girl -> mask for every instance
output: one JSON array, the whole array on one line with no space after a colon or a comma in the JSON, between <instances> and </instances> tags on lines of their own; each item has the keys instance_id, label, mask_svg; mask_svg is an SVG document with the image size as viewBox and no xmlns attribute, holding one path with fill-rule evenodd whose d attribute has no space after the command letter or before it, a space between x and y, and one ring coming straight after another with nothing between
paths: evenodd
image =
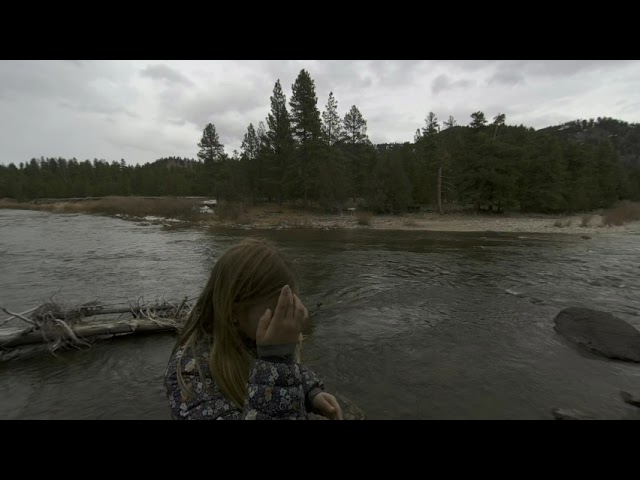
<instances>
[{"instance_id":1,"label":"girl","mask_svg":"<svg viewBox=\"0 0 640 480\"><path fill-rule=\"evenodd\" d=\"M308 312L297 295L297 283L291 263L273 246L264 241L250 239L242 242L226 251L216 262L210 277L174 347L165 375L165 385L173 419L307 419L307 413L312 412L333 419L342 419L342 410L334 396L324 392L323 382L312 372L300 364L300 351L301 331L308 321Z\"/></svg>"}]
</instances>

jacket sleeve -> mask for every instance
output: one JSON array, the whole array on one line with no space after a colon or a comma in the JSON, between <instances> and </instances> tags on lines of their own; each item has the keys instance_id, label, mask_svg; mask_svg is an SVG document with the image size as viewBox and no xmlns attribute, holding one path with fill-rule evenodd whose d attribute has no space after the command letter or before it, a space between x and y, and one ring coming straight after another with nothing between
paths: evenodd
<instances>
[{"instance_id":1,"label":"jacket sleeve","mask_svg":"<svg viewBox=\"0 0 640 480\"><path fill-rule=\"evenodd\" d=\"M299 366L302 377L306 410L309 412L313 411L312 406L313 398L325 389L324 383L315 373L304 365L300 364Z\"/></svg>"},{"instance_id":2,"label":"jacket sleeve","mask_svg":"<svg viewBox=\"0 0 640 480\"><path fill-rule=\"evenodd\" d=\"M257 358L252 361L247 388L247 395L241 410L217 389L209 375L201 375L194 358L179 351L170 361L165 376L165 383L173 419L205 419L227 420L280 419L306 419L305 398L302 373L299 366L288 356L271 355L267 357ZM182 392L177 381L177 360L182 354L182 375L186 384L190 386L192 396ZM199 362L202 370L207 367L202 358Z\"/></svg>"}]
</instances>

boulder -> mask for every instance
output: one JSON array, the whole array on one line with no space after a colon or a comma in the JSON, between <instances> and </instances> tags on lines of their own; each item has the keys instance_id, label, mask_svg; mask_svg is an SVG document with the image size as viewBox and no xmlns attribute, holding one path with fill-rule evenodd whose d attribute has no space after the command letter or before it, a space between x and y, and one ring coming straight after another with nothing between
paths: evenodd
<instances>
[{"instance_id":1,"label":"boulder","mask_svg":"<svg viewBox=\"0 0 640 480\"><path fill-rule=\"evenodd\" d=\"M625 321L616 317L609 313L580 307L572 307L562 310L555 318L555 331L571 343L592 353L611 359L640 363L640 331Z\"/></svg>"}]
</instances>

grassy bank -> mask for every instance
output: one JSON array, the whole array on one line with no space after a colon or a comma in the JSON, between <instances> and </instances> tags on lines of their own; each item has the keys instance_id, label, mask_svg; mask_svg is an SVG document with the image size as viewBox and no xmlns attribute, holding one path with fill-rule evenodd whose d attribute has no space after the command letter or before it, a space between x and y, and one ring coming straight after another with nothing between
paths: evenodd
<instances>
[{"instance_id":1,"label":"grassy bank","mask_svg":"<svg viewBox=\"0 0 640 480\"><path fill-rule=\"evenodd\" d=\"M441 215L434 213L416 213L401 215L373 215L369 212L361 210L353 213L328 214L319 209L303 209L297 206L270 204L252 205L237 203L227 203L217 206L214 213L203 213L201 209L204 198L159 197L105 197L100 198L57 200L43 200L19 203L11 200L0 200L0 208L24 209L65 213L80 213L116 215L131 219L150 219L154 220L171 219L180 220L182 225L205 225L249 229L284 229L288 228L345 229L361 228L393 230L418 230L471 232L482 231L536 233L574 233L589 234L613 232L640 232L640 204L623 203L614 208L599 212L577 215L528 215L524 214L480 215L461 213Z\"/></svg>"}]
</instances>

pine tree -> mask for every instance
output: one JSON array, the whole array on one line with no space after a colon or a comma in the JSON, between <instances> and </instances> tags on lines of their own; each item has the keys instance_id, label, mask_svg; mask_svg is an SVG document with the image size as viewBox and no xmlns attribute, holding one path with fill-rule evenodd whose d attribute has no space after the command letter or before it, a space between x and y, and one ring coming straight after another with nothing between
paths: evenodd
<instances>
[{"instance_id":1,"label":"pine tree","mask_svg":"<svg viewBox=\"0 0 640 480\"><path fill-rule=\"evenodd\" d=\"M245 134L243 141L241 145L242 152L242 156L249 160L253 160L257 157L259 152L260 144L257 134L252 123L250 123Z\"/></svg>"},{"instance_id":2,"label":"pine tree","mask_svg":"<svg viewBox=\"0 0 640 480\"><path fill-rule=\"evenodd\" d=\"M520 163L519 201L521 210L529 212L538 212L547 213L560 212L566 210L568 205L565 199L567 170L565 159L558 140L548 135L542 134L537 134L524 145L523 159Z\"/></svg>"},{"instance_id":3,"label":"pine tree","mask_svg":"<svg viewBox=\"0 0 640 480\"><path fill-rule=\"evenodd\" d=\"M443 124L443 129L446 129L451 128L457 125L457 123L453 116L450 115L448 119Z\"/></svg>"},{"instance_id":4,"label":"pine tree","mask_svg":"<svg viewBox=\"0 0 640 480\"><path fill-rule=\"evenodd\" d=\"M292 87L292 96L290 100L292 132L297 142L297 152L298 175L290 175L291 179L295 179L294 183L289 180L288 184L295 187L294 193L301 195L306 206L310 197L315 197L314 186L318 187L318 170L325 166L320 164L320 152L322 136L322 124L317 106L317 99L314 82L307 71L302 69Z\"/></svg>"},{"instance_id":5,"label":"pine tree","mask_svg":"<svg viewBox=\"0 0 640 480\"><path fill-rule=\"evenodd\" d=\"M295 170L291 168L293 148L294 143L292 133L290 116L287 110L286 99L279 80L275 84L271 100L271 110L267 118L268 131L266 133L266 140L267 152L265 160L266 192L280 203L285 199L286 191L291 190L291 186L295 179Z\"/></svg>"},{"instance_id":6,"label":"pine tree","mask_svg":"<svg viewBox=\"0 0 640 480\"><path fill-rule=\"evenodd\" d=\"M259 146L259 152L262 153L262 150L268 147L268 139L267 132L264 121L260 121L257 128L256 132L256 136L258 140Z\"/></svg>"},{"instance_id":7,"label":"pine tree","mask_svg":"<svg viewBox=\"0 0 640 480\"><path fill-rule=\"evenodd\" d=\"M261 150L260 140L252 124L250 123L245 134L241 147L242 151L240 157L242 162L244 162L242 170L245 178L247 188L254 202L261 196L262 159L260 154Z\"/></svg>"},{"instance_id":8,"label":"pine tree","mask_svg":"<svg viewBox=\"0 0 640 480\"><path fill-rule=\"evenodd\" d=\"M342 121L337 111L338 104L333 95L333 92L330 92L327 104L326 109L322 114L323 122L323 132L325 140L329 146L333 146L341 139L343 134L342 130Z\"/></svg>"},{"instance_id":9,"label":"pine tree","mask_svg":"<svg viewBox=\"0 0 640 480\"><path fill-rule=\"evenodd\" d=\"M354 104L344 118L343 127L344 142L352 144L366 144L370 142L367 135L367 123L358 109Z\"/></svg>"},{"instance_id":10,"label":"pine tree","mask_svg":"<svg viewBox=\"0 0 640 480\"><path fill-rule=\"evenodd\" d=\"M426 126L422 128L423 137L432 137L436 135L440 130L439 124L436 116L433 112L429 112L428 116L426 117L425 122Z\"/></svg>"},{"instance_id":11,"label":"pine tree","mask_svg":"<svg viewBox=\"0 0 640 480\"><path fill-rule=\"evenodd\" d=\"M381 152L372 171L369 176L369 191L367 197L367 202L370 208L376 211L381 212L391 211L393 213L399 213L405 211L412 200L411 192L412 188L411 184L405 172L403 164L400 158L401 150L397 148L392 148Z\"/></svg>"},{"instance_id":12,"label":"pine tree","mask_svg":"<svg viewBox=\"0 0 640 480\"><path fill-rule=\"evenodd\" d=\"M202 138L198 145L200 150L197 156L207 164L222 161L224 157L224 148L219 139L215 126L210 122L204 129Z\"/></svg>"},{"instance_id":13,"label":"pine tree","mask_svg":"<svg viewBox=\"0 0 640 480\"><path fill-rule=\"evenodd\" d=\"M286 96L284 95L279 79L274 86L273 94L270 98L271 104L271 110L267 118L268 131L266 133L268 144L275 154L278 155L288 150L292 145L292 137L291 122L286 103Z\"/></svg>"},{"instance_id":14,"label":"pine tree","mask_svg":"<svg viewBox=\"0 0 640 480\"><path fill-rule=\"evenodd\" d=\"M503 126L505 125L506 115L501 113L496 116L495 116L493 120L494 120L493 124L495 127L494 135L494 139L496 138L499 126Z\"/></svg>"},{"instance_id":15,"label":"pine tree","mask_svg":"<svg viewBox=\"0 0 640 480\"><path fill-rule=\"evenodd\" d=\"M486 125L487 121L483 112L479 111L471 114L472 121L469 125L473 128L478 129Z\"/></svg>"},{"instance_id":16,"label":"pine tree","mask_svg":"<svg viewBox=\"0 0 640 480\"><path fill-rule=\"evenodd\" d=\"M319 111L317 107L317 97L315 91L315 85L308 72L303 68L292 86L292 96L289 103L291 111L290 115L292 131L294 138L301 144L306 144L320 139L322 132L322 125Z\"/></svg>"}]
</instances>

